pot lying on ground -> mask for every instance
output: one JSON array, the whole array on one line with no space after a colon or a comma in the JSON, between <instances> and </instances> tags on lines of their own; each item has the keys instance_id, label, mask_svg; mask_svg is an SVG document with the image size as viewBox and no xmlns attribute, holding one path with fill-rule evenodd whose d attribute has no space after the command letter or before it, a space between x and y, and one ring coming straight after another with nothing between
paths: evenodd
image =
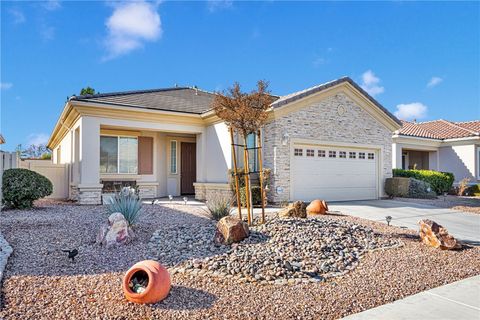
<instances>
[{"instance_id":1,"label":"pot lying on ground","mask_svg":"<svg viewBox=\"0 0 480 320\"><path fill-rule=\"evenodd\" d=\"M443 250L454 249L458 249L462 247L461 243L448 233L447 229L433 221L428 219L423 219L418 222L420 229L419 234L422 242L429 246L436 248L439 248Z\"/></svg>"},{"instance_id":2,"label":"pot lying on ground","mask_svg":"<svg viewBox=\"0 0 480 320\"><path fill-rule=\"evenodd\" d=\"M130 268L125 274L122 285L126 299L132 302L144 304L150 304L158 302L167 297L171 287L171 282L169 273L166 268L156 261L150 260L146 260L137 263Z\"/></svg>"},{"instance_id":3,"label":"pot lying on ground","mask_svg":"<svg viewBox=\"0 0 480 320\"><path fill-rule=\"evenodd\" d=\"M308 205L306 209L308 214L326 214L328 210L328 206L325 200L321 200L315 199L317 200L314 200Z\"/></svg>"}]
</instances>

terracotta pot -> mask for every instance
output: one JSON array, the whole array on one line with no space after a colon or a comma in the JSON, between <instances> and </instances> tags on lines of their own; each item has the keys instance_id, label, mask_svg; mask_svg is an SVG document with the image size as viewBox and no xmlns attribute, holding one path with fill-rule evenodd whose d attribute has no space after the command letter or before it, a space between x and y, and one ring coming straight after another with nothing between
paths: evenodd
<instances>
[{"instance_id":1,"label":"terracotta pot","mask_svg":"<svg viewBox=\"0 0 480 320\"><path fill-rule=\"evenodd\" d=\"M322 200L322 206L324 207L325 211L329 211L328 205L326 201L324 200Z\"/></svg>"},{"instance_id":2,"label":"terracotta pot","mask_svg":"<svg viewBox=\"0 0 480 320\"><path fill-rule=\"evenodd\" d=\"M130 268L126 273L124 277L122 286L126 299L132 302L146 304L151 304L163 300L169 293L171 286L171 282L169 273L166 268L156 261L150 260L146 260L137 263ZM147 286L144 292L139 293L134 292L129 286L130 281L135 277L139 277L140 276L146 277L148 280Z\"/></svg>"},{"instance_id":3,"label":"terracotta pot","mask_svg":"<svg viewBox=\"0 0 480 320\"><path fill-rule=\"evenodd\" d=\"M326 209L324 205L325 204L326 206L326 202L321 200L320 200L316 199L318 200L313 200L307 207L307 212L311 214L324 214L326 213Z\"/></svg>"}]
</instances>

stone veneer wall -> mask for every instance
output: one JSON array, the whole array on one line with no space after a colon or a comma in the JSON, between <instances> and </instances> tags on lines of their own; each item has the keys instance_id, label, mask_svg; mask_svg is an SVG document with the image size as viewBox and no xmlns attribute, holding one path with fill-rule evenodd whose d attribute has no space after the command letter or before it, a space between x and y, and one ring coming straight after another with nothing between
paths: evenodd
<instances>
[{"instance_id":1,"label":"stone veneer wall","mask_svg":"<svg viewBox=\"0 0 480 320\"><path fill-rule=\"evenodd\" d=\"M290 157L291 139L296 138L335 142L341 142L350 144L383 145L383 166L382 171L385 178L391 177L392 161L392 132L380 123L345 94L340 93L314 103L299 110L285 115L267 124L264 129L264 143L263 148L264 166L272 169L270 188L268 196L269 201L277 203L290 200ZM282 138L285 132L290 136L287 145L282 145ZM341 116L337 110L341 104L345 111ZM276 147L276 172L274 172L274 151ZM277 187L283 188L283 192L277 193Z\"/></svg>"},{"instance_id":2,"label":"stone veneer wall","mask_svg":"<svg viewBox=\"0 0 480 320\"><path fill-rule=\"evenodd\" d=\"M231 189L229 184L215 183L194 183L195 193L195 199L200 200L209 200L212 194L217 194L219 193L228 197L232 197L233 193Z\"/></svg>"},{"instance_id":3,"label":"stone veneer wall","mask_svg":"<svg viewBox=\"0 0 480 320\"><path fill-rule=\"evenodd\" d=\"M86 205L97 205L102 204L102 188L94 188L90 187L86 188L79 187L78 190L78 198L77 200L79 204Z\"/></svg>"}]
</instances>

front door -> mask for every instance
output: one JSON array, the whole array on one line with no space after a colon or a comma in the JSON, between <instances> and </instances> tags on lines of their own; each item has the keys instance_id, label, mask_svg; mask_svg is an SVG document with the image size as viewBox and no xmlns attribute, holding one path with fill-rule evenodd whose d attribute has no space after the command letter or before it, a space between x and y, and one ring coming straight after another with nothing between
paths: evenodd
<instances>
[{"instance_id":1,"label":"front door","mask_svg":"<svg viewBox=\"0 0 480 320\"><path fill-rule=\"evenodd\" d=\"M196 143L190 143L182 142L181 145L181 194L193 194L195 193L193 184L196 180Z\"/></svg>"}]
</instances>

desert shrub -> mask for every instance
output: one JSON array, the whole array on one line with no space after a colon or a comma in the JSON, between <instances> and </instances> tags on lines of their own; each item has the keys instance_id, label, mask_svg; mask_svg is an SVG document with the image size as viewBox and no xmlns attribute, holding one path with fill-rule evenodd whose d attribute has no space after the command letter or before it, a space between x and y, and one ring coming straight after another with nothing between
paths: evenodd
<instances>
[{"instance_id":1,"label":"desert shrub","mask_svg":"<svg viewBox=\"0 0 480 320\"><path fill-rule=\"evenodd\" d=\"M409 178L409 184L408 197L413 198L420 198L429 199L436 198L436 194L432 189L429 183L424 181L413 178Z\"/></svg>"},{"instance_id":2,"label":"desert shrub","mask_svg":"<svg viewBox=\"0 0 480 320\"><path fill-rule=\"evenodd\" d=\"M252 196L251 203L253 205L261 205L261 191L259 186L252 186L251 188L251 192ZM247 206L246 205L246 188L244 187L243 186L240 190L240 200L243 207Z\"/></svg>"},{"instance_id":3,"label":"desert shrub","mask_svg":"<svg viewBox=\"0 0 480 320\"><path fill-rule=\"evenodd\" d=\"M224 217L229 215L232 205L232 197L219 193L214 193L210 195L208 200L206 203L208 209L213 219L218 220Z\"/></svg>"},{"instance_id":4,"label":"desert shrub","mask_svg":"<svg viewBox=\"0 0 480 320\"><path fill-rule=\"evenodd\" d=\"M138 220L142 212L142 202L138 194L138 190L130 187L123 187L122 190L107 200L107 208L110 213L114 213L119 212L124 216L129 225L134 225Z\"/></svg>"},{"instance_id":5,"label":"desert shrub","mask_svg":"<svg viewBox=\"0 0 480 320\"><path fill-rule=\"evenodd\" d=\"M438 195L451 189L454 181L454 176L452 173L435 171L433 170L411 170L397 169L393 169L393 177L403 177L414 178L418 180L424 181L430 184L431 187Z\"/></svg>"},{"instance_id":6,"label":"desert shrub","mask_svg":"<svg viewBox=\"0 0 480 320\"><path fill-rule=\"evenodd\" d=\"M17 169L9 169L4 171L3 176L2 191L3 189L3 202L7 207L23 209L32 207L34 201L52 194L53 190L53 186L50 180L36 172L25 169L15 168Z\"/></svg>"},{"instance_id":7,"label":"desert shrub","mask_svg":"<svg viewBox=\"0 0 480 320\"><path fill-rule=\"evenodd\" d=\"M466 193L470 186L469 185L470 180L469 178L465 178L460 181L457 190L456 188L457 194L457 195L462 196Z\"/></svg>"}]
</instances>

